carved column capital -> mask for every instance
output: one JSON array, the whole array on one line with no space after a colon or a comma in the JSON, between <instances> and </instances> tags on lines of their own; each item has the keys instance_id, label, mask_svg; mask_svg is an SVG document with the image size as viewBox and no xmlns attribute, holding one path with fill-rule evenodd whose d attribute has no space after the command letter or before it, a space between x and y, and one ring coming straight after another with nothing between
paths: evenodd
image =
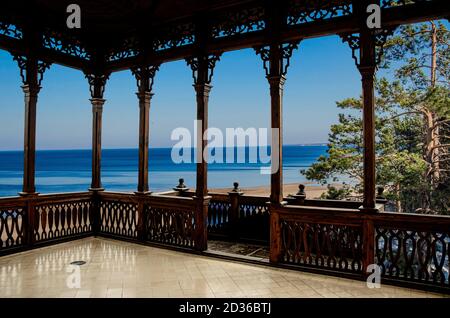
<instances>
[{"instance_id":1,"label":"carved column capital","mask_svg":"<svg viewBox=\"0 0 450 318\"><path fill-rule=\"evenodd\" d=\"M298 48L300 41L294 41L278 44L274 44L267 46L263 46L255 47L254 49L257 55L261 57L266 74L267 80L272 81L269 79L277 76L286 78L288 68L290 65L290 60L292 56L294 50Z\"/></svg>"},{"instance_id":2,"label":"carved column capital","mask_svg":"<svg viewBox=\"0 0 450 318\"><path fill-rule=\"evenodd\" d=\"M198 56L192 57L186 59L187 64L191 69L194 82L195 89L199 85L209 85L211 84L215 66L220 59L221 54L215 53L217 54L203 54Z\"/></svg>"},{"instance_id":3,"label":"carved column capital","mask_svg":"<svg viewBox=\"0 0 450 318\"><path fill-rule=\"evenodd\" d=\"M155 64L157 65L143 66L139 66L133 67L132 66L131 71L133 75L136 79L138 88L138 92L152 92L153 85L154 83L154 79L158 70L159 70L160 64Z\"/></svg>"},{"instance_id":4,"label":"carved column capital","mask_svg":"<svg viewBox=\"0 0 450 318\"><path fill-rule=\"evenodd\" d=\"M374 30L365 30L364 35L360 33L345 33L339 35L344 43L348 44L352 52L352 56L358 69L364 71L361 67L372 67L376 70L382 59L385 45L389 36L393 35L397 26L392 26ZM368 52L369 50L373 52Z\"/></svg>"},{"instance_id":5,"label":"carved column capital","mask_svg":"<svg viewBox=\"0 0 450 318\"><path fill-rule=\"evenodd\" d=\"M107 81L109 79L110 73L108 72L106 73L86 73L85 76L88 81L90 87L90 91L92 99L103 99L104 92Z\"/></svg>"},{"instance_id":6,"label":"carved column capital","mask_svg":"<svg viewBox=\"0 0 450 318\"><path fill-rule=\"evenodd\" d=\"M27 93L33 94L39 92L42 82L45 71L51 67L51 63L44 61L38 60L33 57L29 57L25 55L13 55L13 60L17 62L20 70L20 75L22 80L23 86L28 86L29 88Z\"/></svg>"}]
</instances>

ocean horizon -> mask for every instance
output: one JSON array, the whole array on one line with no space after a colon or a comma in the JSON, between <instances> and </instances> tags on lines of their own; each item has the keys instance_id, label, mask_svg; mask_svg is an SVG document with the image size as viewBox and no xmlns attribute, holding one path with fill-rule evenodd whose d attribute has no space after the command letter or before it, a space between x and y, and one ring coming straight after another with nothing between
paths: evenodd
<instances>
[{"instance_id":1,"label":"ocean horizon","mask_svg":"<svg viewBox=\"0 0 450 318\"><path fill-rule=\"evenodd\" d=\"M91 179L91 149L70 149L68 150L36 150L36 188L39 193L49 193L85 191L89 188ZM261 162L260 158L255 162L248 161L250 148L235 148L235 160L239 151L245 151L245 163L209 163L208 168L208 188L232 188L233 182L237 181L244 188L260 186L266 186L270 184L270 175L264 175L260 173L260 168L268 165ZM136 190L138 171L138 149L128 148L119 149L102 149L102 182L105 189L112 191L132 192ZM171 158L172 148L149 148L149 182L151 191L157 192L170 190L177 185L179 178L184 178L187 186L194 190L196 177L196 163L174 163ZM305 178L299 171L308 168L322 155L326 155L326 144L314 144L312 145L284 145L283 150L283 171L285 184L305 182ZM23 174L23 151L12 150L0 151L0 196L14 196L21 191ZM226 162L227 149L223 148L223 157ZM194 158L194 151L191 151L191 158Z\"/></svg>"}]
</instances>

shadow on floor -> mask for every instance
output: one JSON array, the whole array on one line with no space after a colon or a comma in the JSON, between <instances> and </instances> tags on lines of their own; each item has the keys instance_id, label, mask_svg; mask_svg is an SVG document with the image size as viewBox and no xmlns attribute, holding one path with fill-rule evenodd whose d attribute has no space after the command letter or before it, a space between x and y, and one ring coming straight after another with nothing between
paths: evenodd
<instances>
[{"instance_id":1,"label":"shadow on floor","mask_svg":"<svg viewBox=\"0 0 450 318\"><path fill-rule=\"evenodd\" d=\"M230 256L251 258L256 260L264 260L269 258L269 247L264 245L252 244L236 242L224 241L212 240L208 240L208 252L214 253L218 253Z\"/></svg>"}]
</instances>

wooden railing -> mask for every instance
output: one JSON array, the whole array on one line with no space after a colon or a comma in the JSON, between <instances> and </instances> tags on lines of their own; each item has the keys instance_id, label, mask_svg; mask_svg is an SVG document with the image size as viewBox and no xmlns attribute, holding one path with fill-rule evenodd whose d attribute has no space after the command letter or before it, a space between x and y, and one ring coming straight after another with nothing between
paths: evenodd
<instances>
[{"instance_id":1,"label":"wooden railing","mask_svg":"<svg viewBox=\"0 0 450 318\"><path fill-rule=\"evenodd\" d=\"M255 241L268 243L269 239L269 211L267 203L269 197L259 196L250 196L235 192L230 192L229 194L217 193L208 193L211 197L208 212L208 234L212 237L222 238L224 237L236 240L238 239L250 241Z\"/></svg>"},{"instance_id":2,"label":"wooden railing","mask_svg":"<svg viewBox=\"0 0 450 318\"><path fill-rule=\"evenodd\" d=\"M85 193L77 193L5 198L0 199L0 254L5 254L38 246L55 242L87 236L92 234L92 193L87 192Z\"/></svg>"},{"instance_id":3,"label":"wooden railing","mask_svg":"<svg viewBox=\"0 0 450 318\"><path fill-rule=\"evenodd\" d=\"M373 219L375 239L375 256L376 262L382 269L383 279L395 281L437 286L446 288L450 288L449 274L450 252L450 217L442 216L432 216L412 214L386 213L381 213L370 217Z\"/></svg>"},{"instance_id":4,"label":"wooden railing","mask_svg":"<svg viewBox=\"0 0 450 318\"><path fill-rule=\"evenodd\" d=\"M187 197L164 195L151 195L143 196L131 194L99 192L100 209L99 234L136 240L147 242L153 242L187 248L197 249L199 245L197 241L199 233L196 232L199 223L197 219L196 210L196 206L197 202L191 197Z\"/></svg>"},{"instance_id":5,"label":"wooden railing","mask_svg":"<svg viewBox=\"0 0 450 318\"><path fill-rule=\"evenodd\" d=\"M16 252L43 245L94 235L99 235L139 242L167 245L203 251L206 247L207 236L217 236L243 240L259 241L270 245L270 263L325 273L363 278L367 276L366 267L374 263L380 266L383 281L414 286L431 286L449 291L450 227L450 217L392 213L365 213L356 208L360 204L355 202L304 200L303 205L294 205L292 200L288 205L271 205L267 203L269 197L248 196L239 192L232 192L228 194L210 193L210 199L200 202L190 193L169 192L162 194L143 195L105 192L91 193L92 192L5 198L0 199L0 255ZM208 204L208 214L202 210L198 204Z\"/></svg>"},{"instance_id":6,"label":"wooden railing","mask_svg":"<svg viewBox=\"0 0 450 318\"><path fill-rule=\"evenodd\" d=\"M370 272L365 271L370 264L380 266L382 279L389 282L411 285L426 285L449 291L450 229L450 217L392 213L384 213L368 214L356 209L342 209L288 205L288 206L270 206L271 220L270 258L272 263L300 267L319 272L328 271L365 278Z\"/></svg>"}]
</instances>

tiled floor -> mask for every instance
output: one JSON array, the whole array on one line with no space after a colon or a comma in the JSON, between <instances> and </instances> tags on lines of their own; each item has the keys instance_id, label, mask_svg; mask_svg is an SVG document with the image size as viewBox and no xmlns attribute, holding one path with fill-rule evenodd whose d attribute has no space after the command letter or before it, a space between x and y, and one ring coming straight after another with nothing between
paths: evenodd
<instances>
[{"instance_id":1,"label":"tiled floor","mask_svg":"<svg viewBox=\"0 0 450 318\"><path fill-rule=\"evenodd\" d=\"M383 285L381 289L370 289L362 282L267 267L224 261L206 257L106 239L88 238L0 258L0 298L7 297L444 297L442 295ZM71 261L82 260L87 263L79 267L69 265Z\"/></svg>"}]
</instances>

